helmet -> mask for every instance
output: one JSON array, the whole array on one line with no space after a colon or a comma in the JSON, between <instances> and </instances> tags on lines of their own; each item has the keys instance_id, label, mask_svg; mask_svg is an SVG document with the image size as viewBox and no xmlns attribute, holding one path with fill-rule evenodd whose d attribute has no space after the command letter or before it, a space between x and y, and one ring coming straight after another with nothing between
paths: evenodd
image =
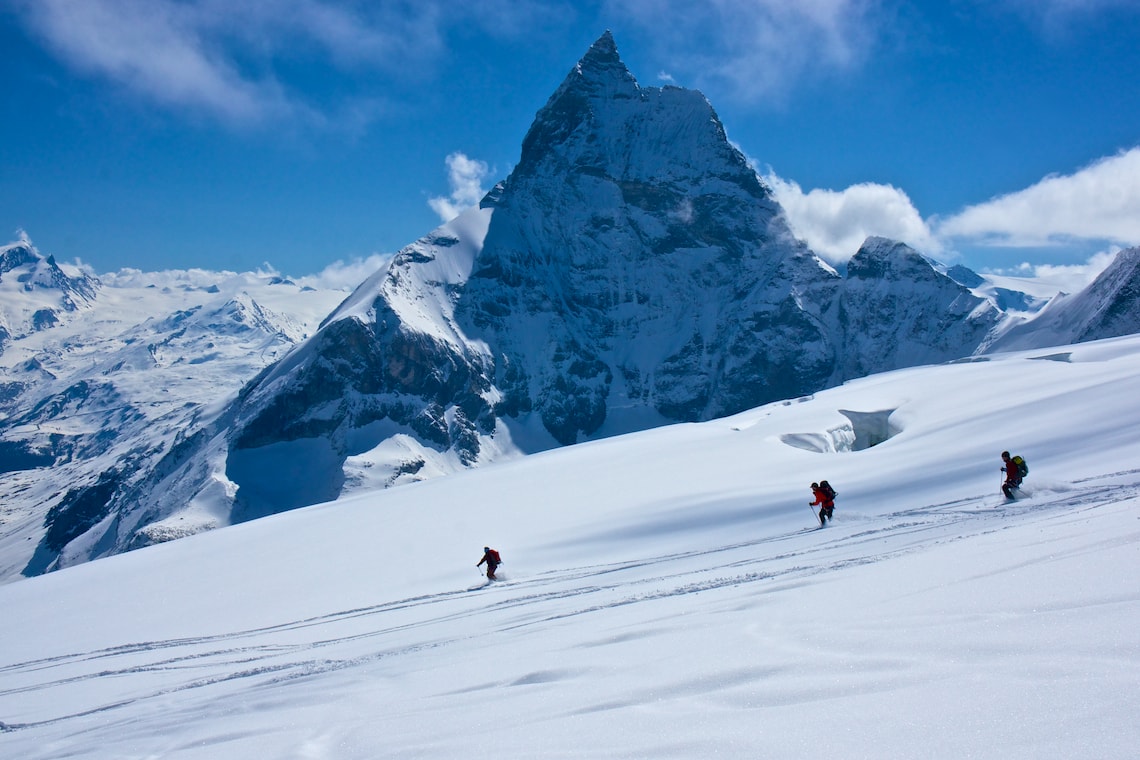
<instances>
[{"instance_id":1,"label":"helmet","mask_svg":"<svg viewBox=\"0 0 1140 760\"><path fill-rule=\"evenodd\" d=\"M811 485L811 488L818 488L819 486L819 484L815 482L814 481Z\"/></svg>"},{"instance_id":2,"label":"helmet","mask_svg":"<svg viewBox=\"0 0 1140 760\"><path fill-rule=\"evenodd\" d=\"M484 552L486 553L490 551L490 548L485 546L484 548Z\"/></svg>"},{"instance_id":3,"label":"helmet","mask_svg":"<svg viewBox=\"0 0 1140 760\"><path fill-rule=\"evenodd\" d=\"M1010 453L1007 451L1003 451L1001 455L1002 459L1006 459L1010 458Z\"/></svg>"}]
</instances>

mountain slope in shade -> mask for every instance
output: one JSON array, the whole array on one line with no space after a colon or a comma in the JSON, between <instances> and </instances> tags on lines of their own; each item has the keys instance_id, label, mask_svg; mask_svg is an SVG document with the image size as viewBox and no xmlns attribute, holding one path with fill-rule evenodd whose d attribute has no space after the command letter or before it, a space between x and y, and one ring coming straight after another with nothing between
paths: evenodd
<instances>
[{"instance_id":1,"label":"mountain slope in shade","mask_svg":"<svg viewBox=\"0 0 1140 760\"><path fill-rule=\"evenodd\" d=\"M968 354L981 345L1004 315L993 301L979 295L939 271L929 260L905 244L872 236L849 261L840 299L838 332L843 336L843 348L837 380L844 380L902 367L953 360Z\"/></svg>"}]
</instances>

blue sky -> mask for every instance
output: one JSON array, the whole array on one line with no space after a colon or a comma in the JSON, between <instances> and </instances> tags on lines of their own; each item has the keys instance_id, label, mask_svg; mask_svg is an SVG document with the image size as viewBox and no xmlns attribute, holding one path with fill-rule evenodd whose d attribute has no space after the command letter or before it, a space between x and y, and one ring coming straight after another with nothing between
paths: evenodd
<instances>
[{"instance_id":1,"label":"blue sky","mask_svg":"<svg viewBox=\"0 0 1140 760\"><path fill-rule=\"evenodd\" d=\"M120 268L253 270L265 265L294 277L328 270L350 276L429 231L509 173L536 112L597 36L611 29L623 59L644 87L672 83L701 90L717 110L729 135L776 191L798 233L832 261L850 256L867 233L899 238L942 260L1009 272L1055 267L1098 268L1118 248L1140 244L1140 6L1138 0L754 0L583 2L552 0L412 1L280 0L0 0L3 85L0 92L0 243L25 232L41 251L106 273Z\"/></svg>"}]
</instances>

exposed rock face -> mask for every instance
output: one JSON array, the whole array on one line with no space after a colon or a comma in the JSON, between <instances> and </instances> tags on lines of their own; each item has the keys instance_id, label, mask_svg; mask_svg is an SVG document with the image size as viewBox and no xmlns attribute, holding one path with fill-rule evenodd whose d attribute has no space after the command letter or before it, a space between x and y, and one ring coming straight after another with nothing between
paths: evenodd
<instances>
[{"instance_id":1,"label":"exposed rock face","mask_svg":"<svg viewBox=\"0 0 1140 760\"><path fill-rule=\"evenodd\" d=\"M926 258L905 244L881 238L869 238L849 262L839 312L845 348L841 362L840 378L847 379L887 370L960 358L981 344L1003 315L993 303L973 294L967 287L938 272Z\"/></svg>"},{"instance_id":2,"label":"exposed rock face","mask_svg":"<svg viewBox=\"0 0 1140 760\"><path fill-rule=\"evenodd\" d=\"M644 404L670 420L696 420L733 412L810 388L831 374L828 344L817 321L795 303L798 294L833 285L836 279L790 232L772 195L726 138L715 112L700 93L676 88L641 88L620 60L608 33L593 46L539 113L525 140L518 168L483 204L494 211L484 244L457 311L466 333L494 347L496 363L523 370L502 386L506 408L537 411L551 434L563 445L593 434L605 423L608 408Z\"/></svg>"},{"instance_id":3,"label":"exposed rock face","mask_svg":"<svg viewBox=\"0 0 1140 760\"><path fill-rule=\"evenodd\" d=\"M535 117L516 169L473 210L406 248L327 320L320 334L245 390L236 415L227 475L237 484L241 515L263 514L274 506L250 463L263 453L299 458L321 437L321 466L304 468L304 479L344 483L344 463L379 441L368 429L407 435L465 465L476 464L502 424L540 422L552 446L672 421L704 420L805 393L872 371L960 356L976 347L999 313L907 247L875 239L856 258L846 281L793 236L776 201L726 135L712 107L700 93L675 87L642 88L624 66L608 32L595 43ZM399 466L418 473L414 457Z\"/></svg>"}]
</instances>

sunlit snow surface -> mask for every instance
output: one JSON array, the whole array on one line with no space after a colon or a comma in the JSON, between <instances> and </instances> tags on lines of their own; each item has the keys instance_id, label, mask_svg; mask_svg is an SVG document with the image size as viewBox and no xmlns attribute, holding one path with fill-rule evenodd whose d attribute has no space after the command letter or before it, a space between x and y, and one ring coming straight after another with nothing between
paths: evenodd
<instances>
[{"instance_id":1,"label":"sunlit snow surface","mask_svg":"<svg viewBox=\"0 0 1140 760\"><path fill-rule=\"evenodd\" d=\"M817 395L702 424L679 425L577 446L227 528L0 587L0 756L7 758L441 758L562 757L1121 758L1134 756L1140 740L1140 393L1140 336L873 376ZM1002 449L1025 455L1031 468L1023 498L1007 504L998 492ZM839 491L835 522L815 531L808 484L826 477ZM852 451L861 432L840 409L887 419L888 441ZM475 565L485 544L503 553L502 581L486 587Z\"/></svg>"}]
</instances>

